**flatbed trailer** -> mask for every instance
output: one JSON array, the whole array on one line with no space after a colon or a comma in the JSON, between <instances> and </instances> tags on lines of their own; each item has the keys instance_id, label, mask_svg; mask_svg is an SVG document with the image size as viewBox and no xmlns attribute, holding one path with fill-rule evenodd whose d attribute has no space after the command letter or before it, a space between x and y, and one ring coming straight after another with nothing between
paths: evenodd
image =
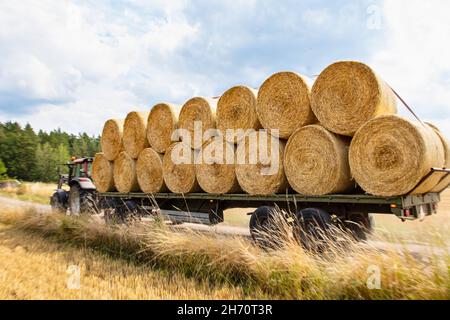
<instances>
[{"instance_id":1,"label":"flatbed trailer","mask_svg":"<svg viewBox=\"0 0 450 320\"><path fill-rule=\"evenodd\" d=\"M160 193L149 194L143 193L120 193L116 192L98 193L98 201L101 209L105 209L107 215L114 215L120 217L124 217L130 212L140 215L160 216L175 223L192 223L212 225L224 222L224 211L233 208L257 208L247 214L251 215L249 231L253 232L267 226L273 211L283 212L286 217L317 224L325 225L337 221L349 222L348 226L351 231L358 233L358 238L365 239L364 234L372 228L372 224L369 214L392 214L404 221L409 220L423 219L427 216L436 214L441 192L447 188L448 184L437 192L418 195L408 195L389 197L374 196L361 193L349 194L336 194L320 196L310 196L293 193L266 195L188 193L190 194ZM450 169L433 168L430 172L418 185L419 186L435 175L440 175L442 179L450 180Z\"/></svg>"}]
</instances>

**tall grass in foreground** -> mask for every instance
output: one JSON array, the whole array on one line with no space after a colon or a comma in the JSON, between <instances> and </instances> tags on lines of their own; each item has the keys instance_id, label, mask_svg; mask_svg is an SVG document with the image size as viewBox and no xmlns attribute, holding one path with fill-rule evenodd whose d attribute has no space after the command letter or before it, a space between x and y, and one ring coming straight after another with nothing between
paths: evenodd
<instances>
[{"instance_id":1,"label":"tall grass in foreground","mask_svg":"<svg viewBox=\"0 0 450 320\"><path fill-rule=\"evenodd\" d=\"M90 217L76 219L67 216L42 214L30 210L22 212L5 212L0 217L0 222L57 240L94 248L118 257L168 270L174 270L188 276L213 283L228 283L240 286L248 293L255 291L262 292L269 297L287 299L450 299L450 256L448 252L432 253L415 256L406 249L381 251L369 245L360 245L350 242L344 234L321 254L304 251L292 237L279 237L277 249L271 250L264 250L254 245L247 239L240 237L234 237L167 226L158 222L138 223L132 226L107 226ZM375 277L379 274L380 288L376 289L378 282Z\"/></svg>"}]
</instances>

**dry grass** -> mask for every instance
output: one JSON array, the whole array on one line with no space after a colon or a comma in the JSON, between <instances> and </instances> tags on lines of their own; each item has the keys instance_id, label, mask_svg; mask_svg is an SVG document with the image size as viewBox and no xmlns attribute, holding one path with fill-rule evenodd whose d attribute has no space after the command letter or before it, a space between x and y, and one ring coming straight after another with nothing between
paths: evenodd
<instances>
[{"instance_id":1,"label":"dry grass","mask_svg":"<svg viewBox=\"0 0 450 320\"><path fill-rule=\"evenodd\" d=\"M78 248L71 246L45 241L39 236L20 231L0 224L0 299L241 299L245 297L241 289L226 285L221 285L212 286L205 282L200 282L185 277L179 273L153 269L147 266L133 264L119 259L112 259L105 255L94 251L87 247ZM71 265L79 266L80 270L80 290L68 289L67 283L70 274L66 272Z\"/></svg>"},{"instance_id":2,"label":"dry grass","mask_svg":"<svg viewBox=\"0 0 450 320\"><path fill-rule=\"evenodd\" d=\"M24 182L18 187L9 187L0 189L0 196L5 196L16 199L35 202L43 204L49 204L50 200L49 199L56 189L56 183L50 183L52 184L37 182Z\"/></svg>"},{"instance_id":3,"label":"dry grass","mask_svg":"<svg viewBox=\"0 0 450 320\"><path fill-rule=\"evenodd\" d=\"M202 282L207 282L212 286L239 286L245 294L251 293L255 297L298 299L450 299L450 276L448 270L450 259L448 252L439 254L424 254L419 257L410 254L408 249L381 251L368 245L362 246L345 241L337 242L322 254L312 254L301 249L292 238L281 238L277 241L282 244L278 250L265 251L255 246L246 239L182 229L172 229L156 223L139 224L132 227L108 227L90 219L75 219L59 215L39 215L35 212L12 212L1 215L1 223L13 226L17 230L26 231L61 242L75 244L84 248L88 248L141 265L151 265L154 270L174 270L186 277ZM367 285L372 267L379 268L381 280L381 289L370 290ZM437 241L436 246L445 246L449 244ZM109 279L108 274L104 274L105 279Z\"/></svg>"}]
</instances>

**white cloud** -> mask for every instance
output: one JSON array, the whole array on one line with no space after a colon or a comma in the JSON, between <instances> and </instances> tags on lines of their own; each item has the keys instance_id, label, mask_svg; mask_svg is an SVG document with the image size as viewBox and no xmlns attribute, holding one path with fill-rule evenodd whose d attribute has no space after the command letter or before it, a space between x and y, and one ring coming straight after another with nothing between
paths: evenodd
<instances>
[{"instance_id":1,"label":"white cloud","mask_svg":"<svg viewBox=\"0 0 450 320\"><path fill-rule=\"evenodd\" d=\"M72 132L87 131L91 133L98 133L104 120L111 116L124 117L129 110L148 108L151 96L160 93L163 86L167 86L167 99L179 99L190 93L200 79L192 79L189 85L182 81L173 84L174 77L181 68L173 53L187 38L196 36L195 26L189 25L180 13L184 1L166 3L161 1L160 8L166 15L146 20L138 14L144 4L135 0L136 11L117 9L120 13L108 13L106 7L78 4L68 1L50 0L30 1L1 1L0 6L0 46L2 58L0 62L0 121L15 120L22 122L30 121L35 128L49 129L59 127Z\"/></svg>"},{"instance_id":2,"label":"white cloud","mask_svg":"<svg viewBox=\"0 0 450 320\"><path fill-rule=\"evenodd\" d=\"M450 2L443 0L422 1L418 0L409 1L391 0L386 0L382 8L383 12L385 39L379 46L373 49L373 53L370 59L370 63L386 81L390 83L416 111L424 120L436 123L450 138L450 44L447 40L450 36L450 26L447 13L450 12ZM401 105L402 113L406 113Z\"/></svg>"}]
</instances>

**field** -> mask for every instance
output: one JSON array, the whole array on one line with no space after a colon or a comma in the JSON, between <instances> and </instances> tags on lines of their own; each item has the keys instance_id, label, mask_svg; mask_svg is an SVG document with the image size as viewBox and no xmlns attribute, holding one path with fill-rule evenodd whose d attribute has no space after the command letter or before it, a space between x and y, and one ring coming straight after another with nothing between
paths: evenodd
<instances>
[{"instance_id":1,"label":"field","mask_svg":"<svg viewBox=\"0 0 450 320\"><path fill-rule=\"evenodd\" d=\"M255 298L294 299L450 299L449 245L450 192L446 191L438 214L419 222L401 222L390 216L376 216L377 229L373 239L387 243L404 243L405 247L381 249L369 244L362 246L344 240L342 245L334 246L321 255L305 252L290 238L279 238L283 245L275 250L265 251L255 246L246 238L169 227L156 222L123 227L108 227L94 219L82 218L74 219L66 216L42 214L33 209L0 207L0 298L7 299L187 299L251 299ZM226 225L247 226L246 210L226 212ZM380 270L379 287L372 289L368 285L371 268ZM80 288L70 289L69 285L74 265L80 273ZM429 244L420 254L410 252L407 243ZM29 186L30 190L43 198L53 191L50 186L40 189ZM12 190L8 196L17 197Z\"/></svg>"},{"instance_id":2,"label":"field","mask_svg":"<svg viewBox=\"0 0 450 320\"><path fill-rule=\"evenodd\" d=\"M51 195L52 195L56 188L56 184L41 183L39 182L34 183L24 182L18 187L14 187L0 188L0 196L10 197L10 198L34 202L42 204L49 204L49 199Z\"/></svg>"}]
</instances>

